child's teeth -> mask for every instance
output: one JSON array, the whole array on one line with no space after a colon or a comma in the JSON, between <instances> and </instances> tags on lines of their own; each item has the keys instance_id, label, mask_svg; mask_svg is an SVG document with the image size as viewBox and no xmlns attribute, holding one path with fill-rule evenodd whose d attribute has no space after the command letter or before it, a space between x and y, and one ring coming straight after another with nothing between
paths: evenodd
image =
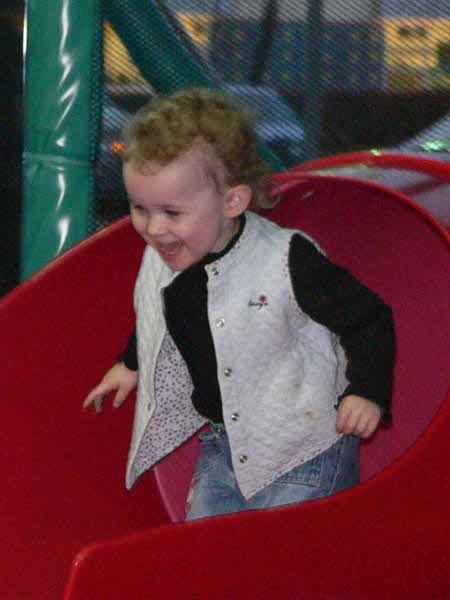
<instances>
[{"instance_id":1,"label":"child's teeth","mask_svg":"<svg viewBox=\"0 0 450 600\"><path fill-rule=\"evenodd\" d=\"M164 252L169 253L173 253L177 250L178 246L178 244L177 242L173 242L173 243L162 245L162 248Z\"/></svg>"}]
</instances>

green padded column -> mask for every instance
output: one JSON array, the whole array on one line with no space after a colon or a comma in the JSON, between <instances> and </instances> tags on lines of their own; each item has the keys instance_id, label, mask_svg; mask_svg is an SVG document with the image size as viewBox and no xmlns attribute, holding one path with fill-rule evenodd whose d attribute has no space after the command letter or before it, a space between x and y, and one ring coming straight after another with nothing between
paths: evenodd
<instances>
[{"instance_id":1,"label":"green padded column","mask_svg":"<svg viewBox=\"0 0 450 600\"><path fill-rule=\"evenodd\" d=\"M93 178L91 162L97 126L97 111L90 110L91 101L95 104L99 86L91 75L94 56L100 49L100 24L98 0L28 0L25 58L24 171L24 208L22 244L22 279L26 278L57 255L86 236L88 231L88 213L93 197Z\"/></svg>"},{"instance_id":2,"label":"green padded column","mask_svg":"<svg viewBox=\"0 0 450 600\"><path fill-rule=\"evenodd\" d=\"M160 93L170 93L181 87L193 86L214 87L212 77L207 73L204 65L200 65L179 40L153 0L138 1L132 0L108 0L104 5L104 15L123 42L132 58L146 80Z\"/></svg>"},{"instance_id":3,"label":"green padded column","mask_svg":"<svg viewBox=\"0 0 450 600\"><path fill-rule=\"evenodd\" d=\"M191 86L214 87L219 85L208 71L206 65L199 61L178 38L154 0L139 1L133 0L108 0L104 5L104 15L120 38L143 76L158 93L167 94L181 88ZM274 170L282 170L284 166L278 157L266 145L261 145L260 149L261 155Z\"/></svg>"}]
</instances>

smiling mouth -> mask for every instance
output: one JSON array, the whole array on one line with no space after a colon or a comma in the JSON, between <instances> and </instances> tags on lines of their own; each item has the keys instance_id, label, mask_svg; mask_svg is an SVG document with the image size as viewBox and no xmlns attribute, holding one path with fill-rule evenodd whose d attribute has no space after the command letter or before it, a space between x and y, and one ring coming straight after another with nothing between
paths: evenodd
<instances>
[{"instance_id":1,"label":"smiling mouth","mask_svg":"<svg viewBox=\"0 0 450 600\"><path fill-rule=\"evenodd\" d=\"M163 255L169 256L173 255L177 253L181 246L181 242L170 242L172 243L164 244L158 243L157 242L156 247L159 253Z\"/></svg>"}]
</instances>

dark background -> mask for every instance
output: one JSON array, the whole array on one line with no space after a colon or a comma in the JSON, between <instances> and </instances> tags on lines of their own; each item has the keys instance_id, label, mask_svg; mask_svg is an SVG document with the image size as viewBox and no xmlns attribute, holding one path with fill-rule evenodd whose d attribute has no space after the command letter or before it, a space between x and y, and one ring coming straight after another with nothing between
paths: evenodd
<instances>
[{"instance_id":1,"label":"dark background","mask_svg":"<svg viewBox=\"0 0 450 600\"><path fill-rule=\"evenodd\" d=\"M0 13L0 54L1 58L0 79L0 195L2 199L0 213L0 295L4 294L17 284L19 276L21 195L22 120L22 29L24 1L1 0Z\"/></svg>"}]
</instances>

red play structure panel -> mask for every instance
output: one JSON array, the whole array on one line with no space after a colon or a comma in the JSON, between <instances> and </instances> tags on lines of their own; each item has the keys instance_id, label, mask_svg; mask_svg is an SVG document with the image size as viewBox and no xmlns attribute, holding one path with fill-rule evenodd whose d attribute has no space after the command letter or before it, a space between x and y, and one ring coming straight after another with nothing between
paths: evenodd
<instances>
[{"instance_id":1,"label":"red play structure panel","mask_svg":"<svg viewBox=\"0 0 450 600\"><path fill-rule=\"evenodd\" d=\"M295 179L278 177L277 184L285 190L283 201L269 216L284 225L300 227L317 239L334 260L345 265L393 306L398 342L392 426L382 429L362 450L363 483L334 497L295 506L176 524L183 516L184 497L196 448L195 439L141 478L129 494L124 488L124 472L131 427L133 398L117 412L108 404L100 416L81 411L82 398L121 351L133 323L132 290L143 246L125 218L67 252L0 302L2 414L1 427L1 599L69 600L143 598L242 598L378 600L382 598L450 598L449 562L450 510L450 476L447 463L450 449L449 374L449 238L427 213L395 193L363 182L301 174Z\"/></svg>"}]
</instances>

